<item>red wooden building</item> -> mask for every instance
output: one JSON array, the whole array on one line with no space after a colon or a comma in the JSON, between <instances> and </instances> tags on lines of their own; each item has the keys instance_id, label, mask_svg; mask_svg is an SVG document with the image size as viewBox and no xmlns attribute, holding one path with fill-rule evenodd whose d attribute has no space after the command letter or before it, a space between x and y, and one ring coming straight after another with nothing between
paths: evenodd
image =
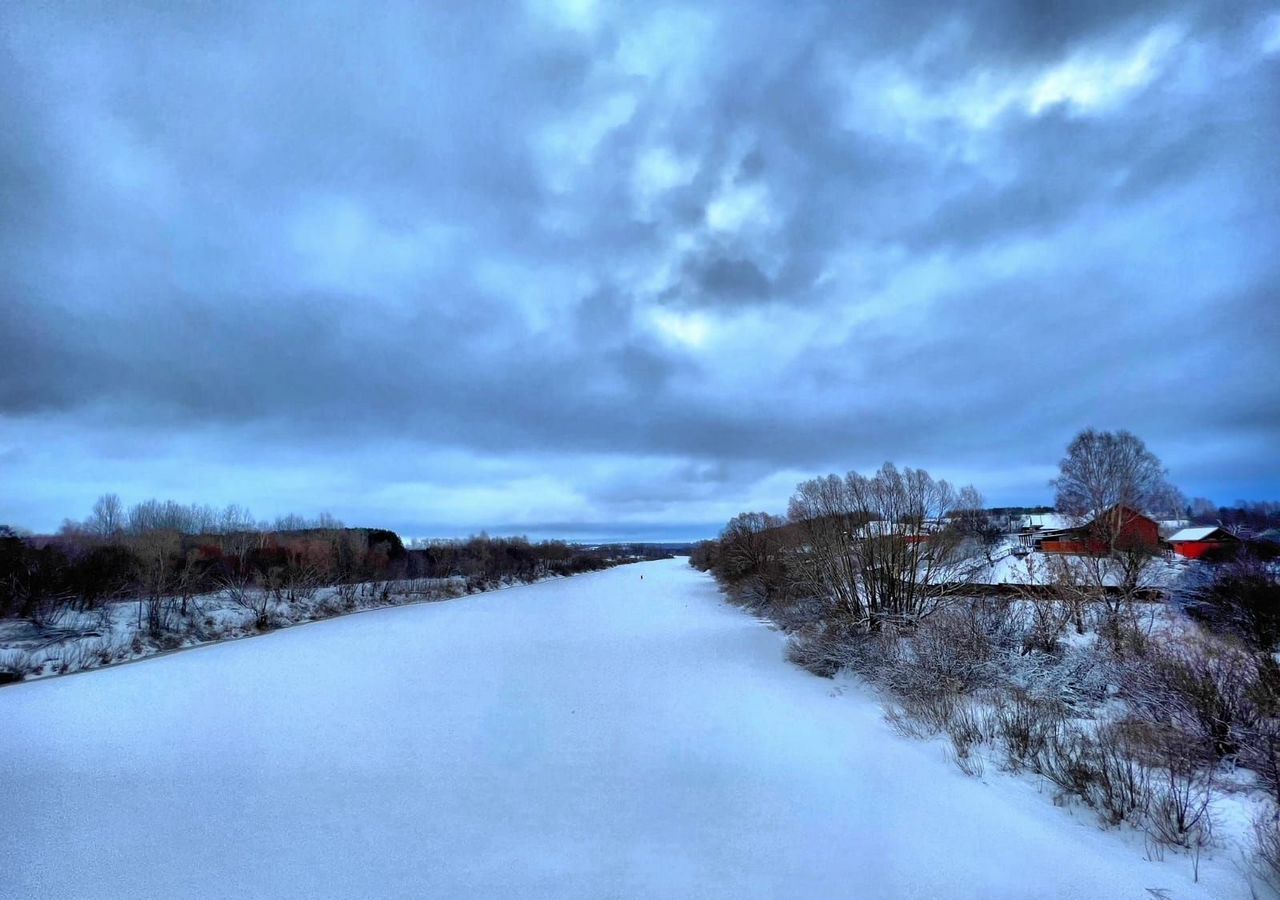
<instances>
[{"instance_id":1,"label":"red wooden building","mask_svg":"<svg viewBox=\"0 0 1280 900\"><path fill-rule=\"evenodd\" d=\"M1239 538L1222 528L1215 526L1184 528L1168 538L1176 554L1191 559L1198 559L1215 552L1229 549L1231 545L1240 544Z\"/></svg>"},{"instance_id":2,"label":"red wooden building","mask_svg":"<svg viewBox=\"0 0 1280 900\"><path fill-rule=\"evenodd\" d=\"M1103 555L1115 550L1121 551L1144 550L1155 552L1160 546L1159 526L1156 521L1138 511L1126 506L1116 506L1107 510L1090 522L1078 527L1047 532L1035 542L1035 548L1047 553L1060 553L1080 555Z\"/></svg>"}]
</instances>

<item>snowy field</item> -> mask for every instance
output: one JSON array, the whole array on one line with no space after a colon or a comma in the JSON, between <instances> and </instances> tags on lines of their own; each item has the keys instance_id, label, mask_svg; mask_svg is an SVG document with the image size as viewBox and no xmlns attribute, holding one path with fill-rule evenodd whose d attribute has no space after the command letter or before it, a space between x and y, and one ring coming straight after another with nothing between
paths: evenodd
<instances>
[{"instance_id":1,"label":"snowy field","mask_svg":"<svg viewBox=\"0 0 1280 900\"><path fill-rule=\"evenodd\" d=\"M0 897L377 897L786 898L971 897L1172 898L1249 896L1235 858L1207 858L1196 885L1186 857L1146 860L1140 837L1099 828L1090 812L1057 808L1033 780L991 773L985 782L964 776L945 759L940 744L900 738L885 724L877 702L852 682L821 680L785 662L781 635L720 601L714 582L681 559L647 563L444 603L378 610L98 671L0 688L0 788L5 834L0 843Z\"/></svg>"}]
</instances>

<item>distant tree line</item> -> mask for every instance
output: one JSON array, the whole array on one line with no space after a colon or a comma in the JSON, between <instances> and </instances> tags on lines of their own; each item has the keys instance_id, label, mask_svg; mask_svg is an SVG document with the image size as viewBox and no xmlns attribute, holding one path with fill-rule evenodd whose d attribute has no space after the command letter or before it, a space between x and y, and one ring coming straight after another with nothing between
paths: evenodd
<instances>
[{"instance_id":1,"label":"distant tree line","mask_svg":"<svg viewBox=\"0 0 1280 900\"><path fill-rule=\"evenodd\" d=\"M1186 515L1194 525L1220 525L1233 530L1244 529L1259 533L1272 529L1280 529L1280 501L1256 501L1238 500L1231 506L1218 506L1209 498L1198 497L1192 499L1186 508Z\"/></svg>"},{"instance_id":2,"label":"distant tree line","mask_svg":"<svg viewBox=\"0 0 1280 900\"><path fill-rule=\"evenodd\" d=\"M465 590L478 590L501 583L591 571L623 561L671 554L642 545L586 549L560 541L532 542L524 538L492 538L484 534L465 539L422 542L406 548L397 534L385 529L348 527L327 513L314 517L287 515L268 521L255 520L248 510L234 504L218 510L206 505L149 500L126 508L115 493L100 497L85 520L64 522L57 535L36 537L0 525L0 618L25 618L39 625L53 625L68 611L91 611L114 601L137 600L139 623L154 636L170 630L186 615L192 597L219 591L264 605L271 599L284 603L328 586L416 579L463 578Z\"/></svg>"}]
</instances>

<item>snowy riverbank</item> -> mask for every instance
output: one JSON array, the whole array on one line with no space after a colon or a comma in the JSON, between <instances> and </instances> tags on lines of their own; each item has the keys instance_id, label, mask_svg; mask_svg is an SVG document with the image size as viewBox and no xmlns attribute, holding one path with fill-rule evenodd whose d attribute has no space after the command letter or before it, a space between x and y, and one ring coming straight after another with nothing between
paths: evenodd
<instances>
[{"instance_id":1,"label":"snowy riverbank","mask_svg":"<svg viewBox=\"0 0 1280 900\"><path fill-rule=\"evenodd\" d=\"M9 896L145 897L307 896L742 897L1141 897L1158 888L1174 898L1248 895L1229 853L1210 854L1195 885L1186 859L1149 862L1136 835L1099 829L1091 817L1055 807L1030 779L995 774L985 782L962 775L933 743L902 739L885 723L877 701L850 681L819 680L784 661L780 635L721 601L712 580L671 559L445 603L390 609L300 627L77 677L10 686L0 692L0 745L9 833L0 863Z\"/></svg>"}]
</instances>

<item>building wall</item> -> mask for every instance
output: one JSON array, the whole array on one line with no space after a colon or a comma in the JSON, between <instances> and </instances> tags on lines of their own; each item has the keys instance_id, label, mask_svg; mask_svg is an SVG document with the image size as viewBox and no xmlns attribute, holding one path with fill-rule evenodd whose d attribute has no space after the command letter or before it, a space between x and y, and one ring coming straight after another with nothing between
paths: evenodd
<instances>
[{"instance_id":1,"label":"building wall","mask_svg":"<svg viewBox=\"0 0 1280 900\"><path fill-rule=\"evenodd\" d=\"M1202 541L1179 541L1173 545L1174 552L1178 555L1190 559L1198 559L1216 551L1225 551L1233 542L1222 540L1204 540Z\"/></svg>"},{"instance_id":2,"label":"building wall","mask_svg":"<svg viewBox=\"0 0 1280 900\"><path fill-rule=\"evenodd\" d=\"M1145 548L1155 551L1160 546L1159 527L1155 521L1139 516L1131 516L1124 521L1120 533L1116 536L1115 547L1119 550L1127 550ZM1110 550L1108 543L1091 538L1088 533L1089 525L1056 540L1045 540L1039 543L1039 547L1043 552L1082 555L1106 555Z\"/></svg>"}]
</instances>

